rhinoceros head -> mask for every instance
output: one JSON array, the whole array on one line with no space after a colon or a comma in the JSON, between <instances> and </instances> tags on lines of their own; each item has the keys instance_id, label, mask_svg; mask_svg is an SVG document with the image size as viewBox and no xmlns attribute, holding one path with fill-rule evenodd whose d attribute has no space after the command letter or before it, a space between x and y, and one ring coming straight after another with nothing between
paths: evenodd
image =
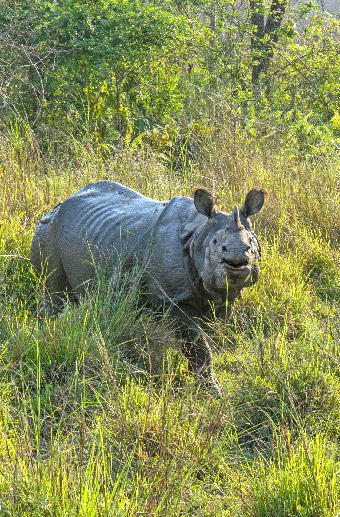
<instances>
[{"instance_id":1,"label":"rhinoceros head","mask_svg":"<svg viewBox=\"0 0 340 517\"><path fill-rule=\"evenodd\" d=\"M209 192L204 189L196 189L194 196L194 203L197 211L207 217L206 221L192 241L191 254L200 277L206 290L215 295L223 295L227 291L239 291L257 281L260 269L259 265L261 258L261 249L256 235L253 233L249 216L254 215L262 209L267 194L265 190L251 189L239 211L236 204L230 214L215 210L213 198Z\"/></svg>"}]
</instances>

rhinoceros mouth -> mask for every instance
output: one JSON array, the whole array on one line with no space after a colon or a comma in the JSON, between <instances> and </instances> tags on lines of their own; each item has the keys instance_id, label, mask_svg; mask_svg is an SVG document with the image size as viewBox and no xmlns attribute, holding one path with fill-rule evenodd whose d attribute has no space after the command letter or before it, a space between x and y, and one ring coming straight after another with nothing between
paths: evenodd
<instances>
[{"instance_id":1,"label":"rhinoceros mouth","mask_svg":"<svg viewBox=\"0 0 340 517\"><path fill-rule=\"evenodd\" d=\"M234 262L223 259L221 263L224 268L226 269L234 272L238 272L242 271L249 270L249 264L247 260L238 262Z\"/></svg>"}]
</instances>

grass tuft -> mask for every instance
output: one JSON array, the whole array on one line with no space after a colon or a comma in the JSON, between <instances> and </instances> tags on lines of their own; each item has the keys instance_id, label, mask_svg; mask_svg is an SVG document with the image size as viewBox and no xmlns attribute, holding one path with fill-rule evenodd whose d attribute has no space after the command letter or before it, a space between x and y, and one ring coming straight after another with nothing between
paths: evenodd
<instances>
[{"instance_id":1,"label":"grass tuft","mask_svg":"<svg viewBox=\"0 0 340 517\"><path fill-rule=\"evenodd\" d=\"M6 516L104 515L287 516L335 516L340 512L339 467L340 400L339 257L338 247L340 220L338 182L339 158L336 154L318 159L300 159L283 149L274 149L264 140L256 144L240 131L232 132L227 126L217 134L202 135L198 130L190 135L190 146L195 147L195 154L187 154L188 146L176 141L175 151L165 157L154 142L100 153L89 143L59 135L57 141L46 141L42 152L34 133L22 119L0 135L0 514ZM39 217L90 181L109 177L156 199L167 199L175 195L189 195L195 185L205 186L214 194L217 208L230 210L235 202L240 205L251 187L267 188L271 197L253 224L262 244L262 270L259 283L244 292L231 322L209 321L208 336L214 350L214 368L225 395L219 402L197 389L180 349L180 339L169 316L148 306L143 299L143 265L124 273L119 262L109 273L99 270L96 287L79 302L69 300L56 317L38 322L37 314L43 288L28 261L30 243Z\"/></svg>"}]
</instances>

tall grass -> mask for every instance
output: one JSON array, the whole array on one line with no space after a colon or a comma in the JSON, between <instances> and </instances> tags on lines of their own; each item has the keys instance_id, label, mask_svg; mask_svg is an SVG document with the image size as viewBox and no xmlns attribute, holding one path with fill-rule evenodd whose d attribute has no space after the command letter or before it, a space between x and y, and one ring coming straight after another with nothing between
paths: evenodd
<instances>
[{"instance_id":1,"label":"tall grass","mask_svg":"<svg viewBox=\"0 0 340 517\"><path fill-rule=\"evenodd\" d=\"M43 153L31 128L21 120L0 136L0 498L0 516L86 515L305 516L337 515L340 511L339 471L340 393L339 309L340 287L339 264L339 159L336 155L313 160L298 160L289 153L224 129L218 135L190 133L190 145L200 152L190 158L185 139L166 156L164 150L153 150L149 141L105 155L89 145L75 140L47 142ZM229 210L236 201L240 205L250 187L267 187L271 199L254 223L262 244L262 271L259 284L245 291L231 322L210 321L208 335L214 351L215 370L225 393L220 402L197 390L179 348L180 339L169 318L142 305L141 268L124 274L118 269L107 276L99 272L98 287L79 304L68 302L57 317L39 322L36 315L43 288L27 259L33 233L40 215L87 183L108 177L162 200L174 195L189 195L193 186L204 185L214 193L218 208ZM185 160L185 174L180 170Z\"/></svg>"}]
</instances>

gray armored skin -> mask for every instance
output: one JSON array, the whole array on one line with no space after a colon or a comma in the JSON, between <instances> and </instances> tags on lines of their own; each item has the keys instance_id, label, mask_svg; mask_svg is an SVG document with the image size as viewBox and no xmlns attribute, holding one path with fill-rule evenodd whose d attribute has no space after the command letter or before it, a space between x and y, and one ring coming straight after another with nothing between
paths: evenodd
<instances>
[{"instance_id":1,"label":"gray armored skin","mask_svg":"<svg viewBox=\"0 0 340 517\"><path fill-rule=\"evenodd\" d=\"M83 294L87 282L95 278L95 264L111 261L123 256L126 267L138 258L147 264L144 279L145 293L155 306L166 305L179 322L185 341L183 351L188 358L190 367L201 382L218 395L222 393L214 375L210 348L200 337L199 321L203 317L208 317L212 310L217 317L229 318L235 301L241 294L243 288L251 285L259 279L261 251L257 237L252 231L249 217L260 211L265 201L266 191L254 189L249 192L240 210L235 206L230 214L215 209L212 196L204 189L196 189L193 200L187 197L177 197L165 202L151 199L127 187L112 181L101 181L86 186L41 218L31 245L31 261L38 272L46 275L47 296L44 305L56 312L60 307L65 291Z\"/></svg>"}]
</instances>

